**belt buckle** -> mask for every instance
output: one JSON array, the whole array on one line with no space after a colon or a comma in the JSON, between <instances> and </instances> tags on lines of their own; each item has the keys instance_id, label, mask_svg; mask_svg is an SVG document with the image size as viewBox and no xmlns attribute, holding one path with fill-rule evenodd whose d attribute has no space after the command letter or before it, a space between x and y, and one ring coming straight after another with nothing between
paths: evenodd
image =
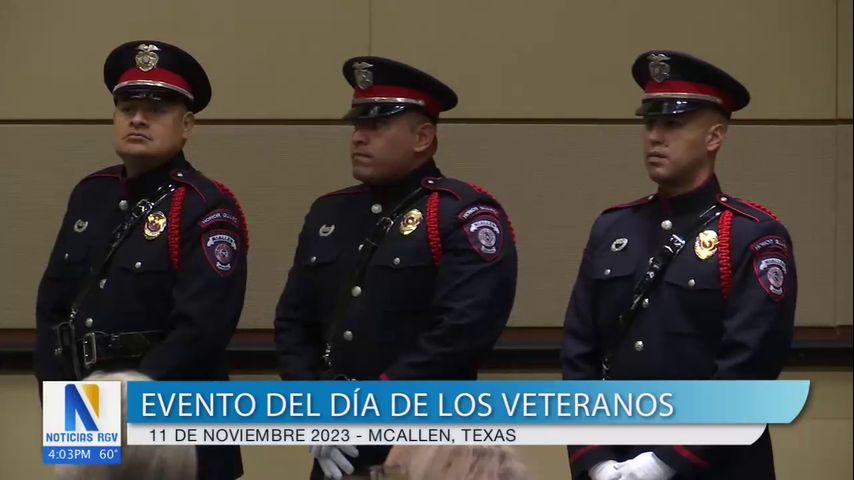
<instances>
[{"instance_id":1,"label":"belt buckle","mask_svg":"<svg viewBox=\"0 0 854 480\"><path fill-rule=\"evenodd\" d=\"M83 355L84 364L87 368L91 368L97 361L97 349L95 336L95 332L89 332L84 335L82 339Z\"/></svg>"}]
</instances>

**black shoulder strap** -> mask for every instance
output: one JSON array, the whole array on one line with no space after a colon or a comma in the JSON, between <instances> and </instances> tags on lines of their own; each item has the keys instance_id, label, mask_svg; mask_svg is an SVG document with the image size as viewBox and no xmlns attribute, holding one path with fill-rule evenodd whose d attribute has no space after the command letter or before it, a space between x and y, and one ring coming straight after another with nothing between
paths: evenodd
<instances>
[{"instance_id":1,"label":"black shoulder strap","mask_svg":"<svg viewBox=\"0 0 854 480\"><path fill-rule=\"evenodd\" d=\"M701 213L690 229L683 235L671 234L655 256L650 261L648 269L634 287L631 304L625 312L618 317L617 333L610 338L606 346L605 354L602 361L602 379L607 379L618 346L629 330L632 322L643 300L649 296L673 260L683 249L687 241L696 236L712 221L721 215L719 206L714 204Z\"/></svg>"},{"instance_id":2,"label":"black shoulder strap","mask_svg":"<svg viewBox=\"0 0 854 480\"><path fill-rule=\"evenodd\" d=\"M357 286L361 284L364 277L370 260L392 227L409 208L430 193L421 186L408 195L387 215L380 218L371 230L360 246L358 255L353 274L350 280L349 286ZM323 356L327 368L332 371L331 355L333 339L345 317L353 297L349 290L342 288L337 300L332 324L327 333L327 339Z\"/></svg>"}]
</instances>

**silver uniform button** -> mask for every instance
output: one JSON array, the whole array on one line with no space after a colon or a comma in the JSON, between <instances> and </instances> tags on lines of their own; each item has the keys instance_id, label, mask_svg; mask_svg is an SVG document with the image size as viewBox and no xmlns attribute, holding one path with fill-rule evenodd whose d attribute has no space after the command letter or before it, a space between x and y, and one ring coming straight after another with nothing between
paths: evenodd
<instances>
[{"instance_id":1,"label":"silver uniform button","mask_svg":"<svg viewBox=\"0 0 854 480\"><path fill-rule=\"evenodd\" d=\"M362 250L364 245L363 244L359 244L358 249L358 251L361 251Z\"/></svg>"},{"instance_id":2,"label":"silver uniform button","mask_svg":"<svg viewBox=\"0 0 854 480\"><path fill-rule=\"evenodd\" d=\"M128 201L126 200L121 200L119 203L119 209L123 211L126 211L128 208Z\"/></svg>"},{"instance_id":3,"label":"silver uniform button","mask_svg":"<svg viewBox=\"0 0 854 480\"><path fill-rule=\"evenodd\" d=\"M136 269L140 269L142 267L142 263L141 262L137 262L134 264L134 268Z\"/></svg>"},{"instance_id":4,"label":"silver uniform button","mask_svg":"<svg viewBox=\"0 0 854 480\"><path fill-rule=\"evenodd\" d=\"M727 202L728 200L729 199L725 196L723 196L719 199L723 202Z\"/></svg>"},{"instance_id":5,"label":"silver uniform button","mask_svg":"<svg viewBox=\"0 0 854 480\"><path fill-rule=\"evenodd\" d=\"M343 332L343 338L344 340L349 342L353 340L354 336L352 332L353 331L346 330L348 331Z\"/></svg>"},{"instance_id":6,"label":"silver uniform button","mask_svg":"<svg viewBox=\"0 0 854 480\"><path fill-rule=\"evenodd\" d=\"M62 352L62 348L56 347L53 352L56 357L61 356Z\"/></svg>"},{"instance_id":7,"label":"silver uniform button","mask_svg":"<svg viewBox=\"0 0 854 480\"><path fill-rule=\"evenodd\" d=\"M317 262L317 258L316 256L312 256L310 259L310 263L313 264L315 264Z\"/></svg>"},{"instance_id":8,"label":"silver uniform button","mask_svg":"<svg viewBox=\"0 0 854 480\"><path fill-rule=\"evenodd\" d=\"M65 259L63 260L68 260L69 258L69 253L65 253L63 258Z\"/></svg>"},{"instance_id":9,"label":"silver uniform button","mask_svg":"<svg viewBox=\"0 0 854 480\"><path fill-rule=\"evenodd\" d=\"M639 352L643 351L644 347L644 342L639 340L634 343L634 349Z\"/></svg>"},{"instance_id":10,"label":"silver uniform button","mask_svg":"<svg viewBox=\"0 0 854 480\"><path fill-rule=\"evenodd\" d=\"M371 212L375 214L380 214L382 211L382 205L378 204L373 204L371 207Z\"/></svg>"},{"instance_id":11,"label":"silver uniform button","mask_svg":"<svg viewBox=\"0 0 854 480\"><path fill-rule=\"evenodd\" d=\"M359 286L354 286L351 290L351 295L354 297L358 297L361 295L362 291L361 287Z\"/></svg>"},{"instance_id":12,"label":"silver uniform button","mask_svg":"<svg viewBox=\"0 0 854 480\"><path fill-rule=\"evenodd\" d=\"M604 273L605 276L609 276L611 274L611 270L612 269L608 268L606 269L605 269L603 273Z\"/></svg>"},{"instance_id":13,"label":"silver uniform button","mask_svg":"<svg viewBox=\"0 0 854 480\"><path fill-rule=\"evenodd\" d=\"M650 304L650 302L648 298L644 298L644 299L642 302L642 307L644 308L648 308Z\"/></svg>"},{"instance_id":14,"label":"silver uniform button","mask_svg":"<svg viewBox=\"0 0 854 480\"><path fill-rule=\"evenodd\" d=\"M182 177L184 176L183 172L180 172L180 171L176 173L177 178L178 177Z\"/></svg>"},{"instance_id":15,"label":"silver uniform button","mask_svg":"<svg viewBox=\"0 0 854 480\"><path fill-rule=\"evenodd\" d=\"M665 220L661 222L661 228L664 230L670 230L672 227L673 226L671 221L669 220Z\"/></svg>"},{"instance_id":16,"label":"silver uniform button","mask_svg":"<svg viewBox=\"0 0 854 480\"><path fill-rule=\"evenodd\" d=\"M696 284L695 280L693 279L689 279L688 284L689 287L694 287Z\"/></svg>"},{"instance_id":17,"label":"silver uniform button","mask_svg":"<svg viewBox=\"0 0 854 480\"><path fill-rule=\"evenodd\" d=\"M395 266L400 265L401 261L399 257L397 257L393 259L393 263Z\"/></svg>"},{"instance_id":18,"label":"silver uniform button","mask_svg":"<svg viewBox=\"0 0 854 480\"><path fill-rule=\"evenodd\" d=\"M93 318L90 317L85 320L85 325L87 328L91 328L93 326L94 322Z\"/></svg>"},{"instance_id":19,"label":"silver uniform button","mask_svg":"<svg viewBox=\"0 0 854 480\"><path fill-rule=\"evenodd\" d=\"M99 287L100 289L104 289L107 281L107 279L103 278L105 279L101 279L99 283Z\"/></svg>"}]
</instances>

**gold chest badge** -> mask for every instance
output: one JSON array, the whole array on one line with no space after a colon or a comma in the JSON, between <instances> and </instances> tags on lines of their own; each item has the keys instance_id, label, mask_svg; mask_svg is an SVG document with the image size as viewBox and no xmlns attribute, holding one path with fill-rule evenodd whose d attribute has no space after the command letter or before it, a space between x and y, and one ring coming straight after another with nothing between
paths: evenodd
<instances>
[{"instance_id":1,"label":"gold chest badge","mask_svg":"<svg viewBox=\"0 0 854 480\"><path fill-rule=\"evenodd\" d=\"M714 256L717 251L717 247L719 242L717 233L712 230L707 230L700 233L695 240L694 249L695 253L700 260L705 260Z\"/></svg>"},{"instance_id":2,"label":"gold chest badge","mask_svg":"<svg viewBox=\"0 0 854 480\"><path fill-rule=\"evenodd\" d=\"M409 235L417 229L421 222L423 218L422 214L418 209L413 209L406 213L403 217L400 224L400 230L401 234L405 235Z\"/></svg>"},{"instance_id":3,"label":"gold chest badge","mask_svg":"<svg viewBox=\"0 0 854 480\"><path fill-rule=\"evenodd\" d=\"M151 240L155 239L164 231L167 222L167 218L160 210L149 214L144 225L144 235L147 240Z\"/></svg>"}]
</instances>

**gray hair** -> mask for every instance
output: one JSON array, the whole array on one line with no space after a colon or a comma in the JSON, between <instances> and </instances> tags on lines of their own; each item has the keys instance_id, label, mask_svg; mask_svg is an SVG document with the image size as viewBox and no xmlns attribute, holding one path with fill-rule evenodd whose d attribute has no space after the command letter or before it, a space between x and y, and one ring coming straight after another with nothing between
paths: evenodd
<instances>
[{"instance_id":1,"label":"gray hair","mask_svg":"<svg viewBox=\"0 0 854 480\"><path fill-rule=\"evenodd\" d=\"M155 479L172 480L183 480L196 478L197 462L195 446L188 445L126 445L127 401L127 381L149 381L153 379L136 371L103 372L97 371L83 381L122 381L122 463L115 465L57 465L55 470L59 480L151 480Z\"/></svg>"}]
</instances>

